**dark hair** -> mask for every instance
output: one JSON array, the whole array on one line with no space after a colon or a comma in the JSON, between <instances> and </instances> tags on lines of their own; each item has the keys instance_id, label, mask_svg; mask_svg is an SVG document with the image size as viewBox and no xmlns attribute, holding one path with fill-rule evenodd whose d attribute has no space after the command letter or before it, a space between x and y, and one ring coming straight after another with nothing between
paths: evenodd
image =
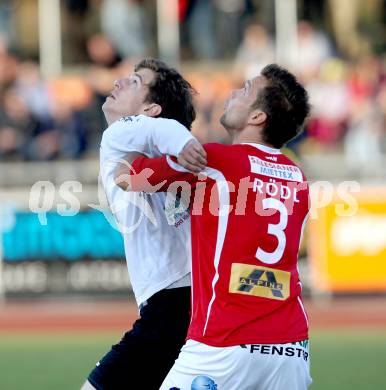
<instances>
[{"instance_id":1,"label":"dark hair","mask_svg":"<svg viewBox=\"0 0 386 390\"><path fill-rule=\"evenodd\" d=\"M289 71L275 64L270 64L263 68L261 74L267 81L267 86L262 89L258 95L253 107L262 109L267 114L267 120L262 135L264 141L276 148L280 148L302 131L305 120L309 113L310 107L308 100L308 95L305 89Z\"/></svg>"},{"instance_id":2,"label":"dark hair","mask_svg":"<svg viewBox=\"0 0 386 390\"><path fill-rule=\"evenodd\" d=\"M135 72L144 68L152 70L155 74L154 81L149 86L149 92L145 101L158 104L162 107L162 111L160 115L164 118L175 119L189 129L196 116L196 112L193 103L193 96L196 92L187 80L184 79L178 71L170 67L161 60L148 58L141 61L135 67Z\"/></svg>"}]
</instances>

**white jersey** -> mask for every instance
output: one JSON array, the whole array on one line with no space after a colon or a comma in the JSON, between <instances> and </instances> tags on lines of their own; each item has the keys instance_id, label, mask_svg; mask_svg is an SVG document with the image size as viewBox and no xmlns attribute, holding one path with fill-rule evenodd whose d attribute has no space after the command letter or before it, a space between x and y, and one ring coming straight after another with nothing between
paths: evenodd
<instances>
[{"instance_id":1,"label":"white jersey","mask_svg":"<svg viewBox=\"0 0 386 390\"><path fill-rule=\"evenodd\" d=\"M101 143L100 154L100 172L107 199L119 227L123 235L126 259L132 286L138 305L142 304L155 293L173 284L178 287L178 281L184 278L189 279L191 256L190 223L189 211L181 207L176 207L175 201L165 204L167 198L165 193L148 194L122 191L114 182L114 171L119 161L123 159L127 152L136 151L150 157L157 157L163 154L177 155L189 140L195 139L186 128L175 120L137 115L139 116L125 117L115 122L104 131Z\"/></svg>"}]
</instances>

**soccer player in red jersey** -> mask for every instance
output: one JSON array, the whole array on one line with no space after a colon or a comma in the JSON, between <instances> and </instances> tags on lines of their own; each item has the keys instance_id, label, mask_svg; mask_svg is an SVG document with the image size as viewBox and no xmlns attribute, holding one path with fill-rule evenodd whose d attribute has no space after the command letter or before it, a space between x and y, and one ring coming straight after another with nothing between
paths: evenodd
<instances>
[{"instance_id":1,"label":"soccer player in red jersey","mask_svg":"<svg viewBox=\"0 0 386 390\"><path fill-rule=\"evenodd\" d=\"M180 200L189 199L191 216L192 250L192 315L186 343L160 389L194 389L199 388L235 390L251 389L288 390L306 389L310 385L308 339L308 322L301 297L301 286L297 264L301 235L309 210L309 193L307 181L301 169L280 152L280 148L299 133L309 112L308 94L292 74L277 65L269 65L262 70L261 75L246 82L244 88L234 91L227 102L221 122L232 137L232 145L212 144L203 145L207 155L207 164L196 162L195 140L190 141L177 159L166 156L151 159L132 153L126 157L131 164L131 174L127 179L128 168L123 166L116 170L116 181L123 189L134 191L156 191L180 192Z\"/></svg>"}]
</instances>

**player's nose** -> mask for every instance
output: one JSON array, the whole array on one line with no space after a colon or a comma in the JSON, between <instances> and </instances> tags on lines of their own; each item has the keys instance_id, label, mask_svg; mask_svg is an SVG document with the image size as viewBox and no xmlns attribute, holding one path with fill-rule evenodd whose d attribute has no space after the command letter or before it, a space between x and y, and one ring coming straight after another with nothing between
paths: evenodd
<instances>
[{"instance_id":1,"label":"player's nose","mask_svg":"<svg viewBox=\"0 0 386 390\"><path fill-rule=\"evenodd\" d=\"M118 89L121 87L121 80L114 80L114 87Z\"/></svg>"}]
</instances>

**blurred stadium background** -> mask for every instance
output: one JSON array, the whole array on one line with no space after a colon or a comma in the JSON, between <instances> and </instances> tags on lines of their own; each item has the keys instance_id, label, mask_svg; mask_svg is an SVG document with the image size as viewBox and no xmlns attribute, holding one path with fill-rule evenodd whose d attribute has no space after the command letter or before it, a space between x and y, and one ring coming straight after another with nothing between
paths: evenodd
<instances>
[{"instance_id":1,"label":"blurred stadium background","mask_svg":"<svg viewBox=\"0 0 386 390\"><path fill-rule=\"evenodd\" d=\"M311 325L312 371L315 390L374 389L386 388L386 195L386 0L18 0L1 0L0 6L0 389L77 389L99 357L136 318L136 309L131 295L120 234L111 227L105 201L98 185L98 152L101 135L106 126L100 107L115 80L130 72L136 61L146 56L160 57L178 67L198 91L196 100L198 115L193 131L202 142L229 141L218 121L225 98L231 90L259 71L267 63L278 61L294 70L310 92L313 111L305 133L289 145L287 153L298 160L307 173L312 184L314 206L301 250L300 267Z\"/></svg>"}]
</instances>

